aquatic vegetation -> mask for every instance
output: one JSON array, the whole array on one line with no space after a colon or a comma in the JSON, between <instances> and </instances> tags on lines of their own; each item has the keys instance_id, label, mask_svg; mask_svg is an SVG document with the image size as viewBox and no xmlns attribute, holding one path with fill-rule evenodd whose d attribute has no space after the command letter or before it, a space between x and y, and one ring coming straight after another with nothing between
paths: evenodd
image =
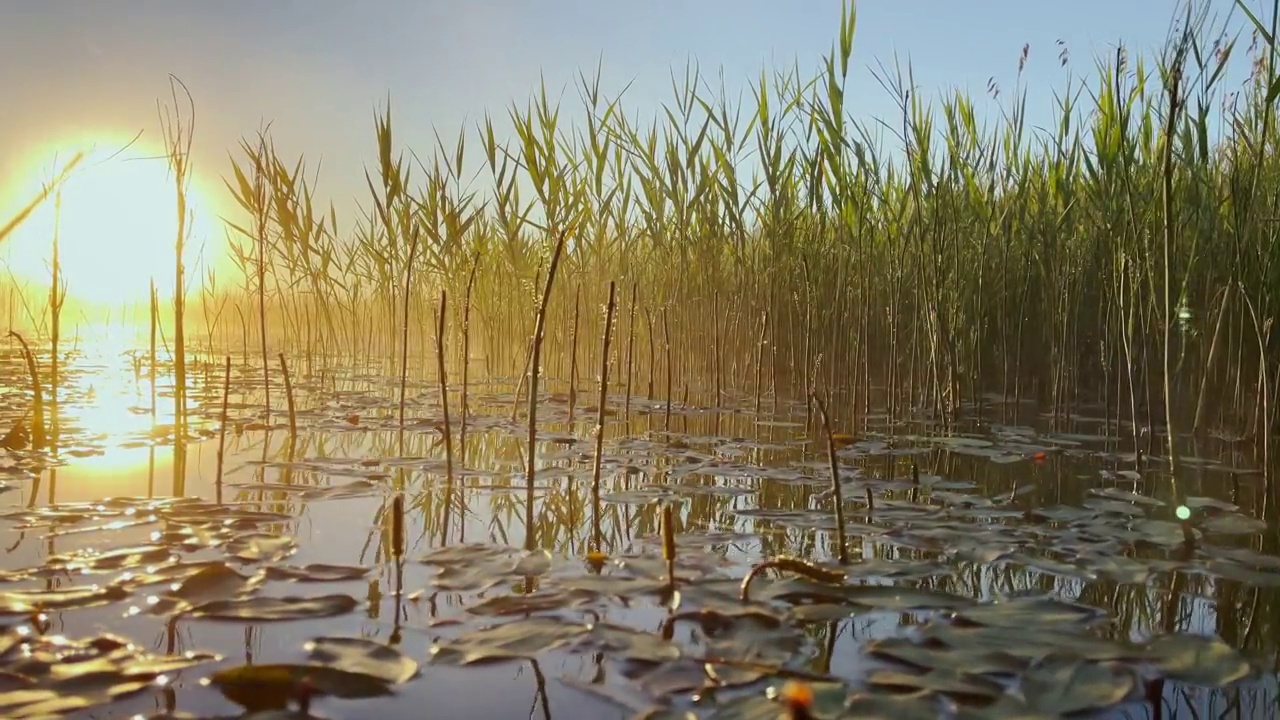
<instances>
[{"instance_id":1,"label":"aquatic vegetation","mask_svg":"<svg viewBox=\"0 0 1280 720\"><path fill-rule=\"evenodd\" d=\"M1274 192L1275 47L1269 46L1218 130L1209 123L1234 46L1198 21L1180 28L1154 70L1122 50L1058 98L1061 124L1046 136L1027 133L1024 89L1018 87L1003 125L979 127L971 98L946 97L938 115L912 91L910 68L880 72L901 108L901 157L844 109L855 14L846 5L835 45L812 81L795 70L760 76L751 109L714 95L691 67L665 113L647 127L601 91L601 73L580 79L585 128L566 124L545 90L509 112L516 136L505 143L488 115L478 127L481 161L467 155L467 134L423 157L393 143L390 107L376 117L377 166L367 174L371 205L342 237L336 210L320 208L304 160L285 162L266 131L242 145L225 182L244 218L232 219L237 285L205 275L198 308L185 305L184 223L176 239L176 292L168 315L151 285L146 350L65 338L56 237L43 313L1 358L0 538L8 559L0 575L0 715L36 717L98 711L149 717L311 717L361 704L359 713L526 716L529 691L545 717L741 718L1113 716L1140 708L1263 717L1280 693L1280 542L1271 440L1276 419ZM179 217L185 218L191 110L165 116Z\"/></svg>"}]
</instances>

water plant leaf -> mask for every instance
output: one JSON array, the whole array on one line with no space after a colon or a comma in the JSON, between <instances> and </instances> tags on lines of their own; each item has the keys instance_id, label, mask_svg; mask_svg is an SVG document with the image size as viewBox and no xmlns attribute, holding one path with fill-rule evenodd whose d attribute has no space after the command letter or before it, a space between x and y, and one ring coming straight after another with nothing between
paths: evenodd
<instances>
[{"instance_id":1,"label":"water plant leaf","mask_svg":"<svg viewBox=\"0 0 1280 720\"><path fill-rule=\"evenodd\" d=\"M591 627L590 632L577 639L575 645L602 650L609 653L616 653L631 660L652 663L658 663L679 658L681 654L679 647L667 642L650 632L644 632L622 625L598 623Z\"/></svg>"},{"instance_id":2,"label":"water plant leaf","mask_svg":"<svg viewBox=\"0 0 1280 720\"><path fill-rule=\"evenodd\" d=\"M1088 606L1049 598L1018 598L1010 600L972 605L956 612L953 617L958 621L991 627L1004 627L1012 629L1035 626L1041 627L1056 625L1086 625L1104 619L1107 615L1106 611Z\"/></svg>"},{"instance_id":3,"label":"water plant leaf","mask_svg":"<svg viewBox=\"0 0 1280 720\"><path fill-rule=\"evenodd\" d=\"M1205 687L1223 687L1249 676L1253 672L1250 663L1236 650L1218 638L1185 634L1162 635L1152 640L1145 649L1143 656L1166 676L1179 682Z\"/></svg>"},{"instance_id":4,"label":"water plant leaf","mask_svg":"<svg viewBox=\"0 0 1280 720\"><path fill-rule=\"evenodd\" d=\"M792 601L811 601L844 602L878 610L956 610L973 605L972 600L954 594L920 588L913 588L885 585L829 585L798 577L785 579L766 585L765 595L776 599Z\"/></svg>"},{"instance_id":5,"label":"water plant leaf","mask_svg":"<svg viewBox=\"0 0 1280 720\"><path fill-rule=\"evenodd\" d=\"M922 690L949 696L965 702L988 702L1003 694L1003 687L997 683L981 676L948 670L932 670L922 673L915 673L881 669L870 672L866 679L867 684L872 687L885 689L891 692L914 692Z\"/></svg>"},{"instance_id":6,"label":"water plant leaf","mask_svg":"<svg viewBox=\"0 0 1280 720\"><path fill-rule=\"evenodd\" d=\"M224 563L214 563L205 566L183 580L169 593L173 597L191 604L198 604L211 601L233 598L252 591L261 583L262 575L244 575L236 571Z\"/></svg>"},{"instance_id":7,"label":"water plant leaf","mask_svg":"<svg viewBox=\"0 0 1280 720\"><path fill-rule=\"evenodd\" d=\"M375 677L321 665L291 664L266 664L262 665L243 665L221 670L208 678L207 682L229 699L251 712L283 709L302 694L305 680L310 690L318 694L347 699L368 698L389 695L392 691L388 683Z\"/></svg>"},{"instance_id":8,"label":"water plant leaf","mask_svg":"<svg viewBox=\"0 0 1280 720\"><path fill-rule=\"evenodd\" d=\"M438 639L430 650L432 662L450 665L464 665L518 659L527 659L539 653L559 648L586 635L590 630L587 626L551 618L534 616L530 618L475 630L454 639Z\"/></svg>"},{"instance_id":9,"label":"water plant leaf","mask_svg":"<svg viewBox=\"0 0 1280 720\"><path fill-rule=\"evenodd\" d=\"M39 611L67 610L105 605L122 600L130 595L126 589L117 585L105 586L80 586L41 591L37 590L0 592L0 615L27 615Z\"/></svg>"},{"instance_id":10,"label":"water plant leaf","mask_svg":"<svg viewBox=\"0 0 1280 720\"><path fill-rule=\"evenodd\" d=\"M987 650L981 647L954 647L918 643L906 638L892 637L873 641L866 646L865 651L873 657L906 665L918 671L941 670L958 673L1014 675L1023 671L1027 665L1026 661L997 650Z\"/></svg>"},{"instance_id":11,"label":"water plant leaf","mask_svg":"<svg viewBox=\"0 0 1280 720\"><path fill-rule=\"evenodd\" d=\"M1029 706L1035 709L1060 715L1068 715L1104 709L1121 703L1135 690L1136 680L1132 672L1117 665L1109 663L1093 663L1071 658L1054 657L1032 667L1021 680L1021 690Z\"/></svg>"},{"instance_id":12,"label":"water plant leaf","mask_svg":"<svg viewBox=\"0 0 1280 720\"><path fill-rule=\"evenodd\" d=\"M330 617L345 614L355 609L358 604L354 598L339 593L313 597L274 597L262 596L225 600L214 600L197 605L188 612L193 617L215 620L268 621L282 621Z\"/></svg>"},{"instance_id":13,"label":"water plant leaf","mask_svg":"<svg viewBox=\"0 0 1280 720\"><path fill-rule=\"evenodd\" d=\"M937 695L927 689L912 693L889 695L874 693L859 693L849 699L845 709L844 717L857 718L864 720L935 720L941 715Z\"/></svg>"},{"instance_id":14,"label":"water plant leaf","mask_svg":"<svg viewBox=\"0 0 1280 720\"><path fill-rule=\"evenodd\" d=\"M216 655L194 653L178 656L161 656L151 655L114 636L105 635L76 640L58 636L21 636L8 632L7 650L0 656L5 678L10 681L0 695L0 714L7 718L48 717L107 704L149 688L164 675L219 659Z\"/></svg>"},{"instance_id":15,"label":"water plant leaf","mask_svg":"<svg viewBox=\"0 0 1280 720\"><path fill-rule=\"evenodd\" d=\"M263 562L276 563L288 557L296 551L296 543L291 537L279 535L270 535L262 533L245 533L237 536L227 543L225 549L228 554L237 559L247 562Z\"/></svg>"},{"instance_id":16,"label":"water plant leaf","mask_svg":"<svg viewBox=\"0 0 1280 720\"><path fill-rule=\"evenodd\" d=\"M1214 515L1199 523L1198 527L1205 533L1221 535L1245 535L1261 533L1266 531L1267 525L1264 521L1234 512L1225 512Z\"/></svg>"},{"instance_id":17,"label":"water plant leaf","mask_svg":"<svg viewBox=\"0 0 1280 720\"><path fill-rule=\"evenodd\" d=\"M371 676L392 685L406 682L416 675L419 668L418 663L391 646L363 638L339 637L322 637L311 640L306 646L311 663L349 672Z\"/></svg>"},{"instance_id":18,"label":"water plant leaf","mask_svg":"<svg viewBox=\"0 0 1280 720\"><path fill-rule=\"evenodd\" d=\"M264 569L266 579L303 582L338 582L362 579L368 575L370 568L358 566L335 565L319 563L311 563L304 566L276 565L269 566Z\"/></svg>"}]
</instances>

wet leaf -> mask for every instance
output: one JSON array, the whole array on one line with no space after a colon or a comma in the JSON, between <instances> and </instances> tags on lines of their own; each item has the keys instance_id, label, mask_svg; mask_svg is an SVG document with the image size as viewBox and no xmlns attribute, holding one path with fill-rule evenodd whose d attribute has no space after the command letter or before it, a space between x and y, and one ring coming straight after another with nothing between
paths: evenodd
<instances>
[{"instance_id":1,"label":"wet leaf","mask_svg":"<svg viewBox=\"0 0 1280 720\"><path fill-rule=\"evenodd\" d=\"M861 720L935 720L942 715L936 695L930 691L925 690L914 693L894 695L859 693L848 700L844 716Z\"/></svg>"},{"instance_id":2,"label":"wet leaf","mask_svg":"<svg viewBox=\"0 0 1280 720\"><path fill-rule=\"evenodd\" d=\"M866 681L868 685L892 692L900 692L913 693L920 690L946 695L969 702L988 701L997 697L1004 691L1001 685L980 676L947 670L933 670L922 673L913 673L888 670L875 670L868 674Z\"/></svg>"},{"instance_id":3,"label":"wet leaf","mask_svg":"<svg viewBox=\"0 0 1280 720\"><path fill-rule=\"evenodd\" d=\"M557 589L526 594L495 595L466 608L470 614L485 616L526 615L541 612L566 608L574 604L572 598L566 593Z\"/></svg>"},{"instance_id":4,"label":"wet leaf","mask_svg":"<svg viewBox=\"0 0 1280 720\"><path fill-rule=\"evenodd\" d=\"M355 609L358 604L354 598L339 593L315 597L270 597L262 596L229 600L216 600L197 605L189 612L194 617L214 620L281 621L329 617L345 614Z\"/></svg>"},{"instance_id":5,"label":"wet leaf","mask_svg":"<svg viewBox=\"0 0 1280 720\"><path fill-rule=\"evenodd\" d=\"M301 567L285 565L270 566L265 569L266 578L270 580L279 580L305 582L336 582L362 579L368 575L370 568L357 566L332 565L319 563L313 563Z\"/></svg>"},{"instance_id":6,"label":"wet leaf","mask_svg":"<svg viewBox=\"0 0 1280 720\"><path fill-rule=\"evenodd\" d=\"M418 670L418 664L393 647L364 638L324 637L310 641L306 646L312 663L336 669L370 676L391 684L403 683L414 677Z\"/></svg>"},{"instance_id":7,"label":"wet leaf","mask_svg":"<svg viewBox=\"0 0 1280 720\"><path fill-rule=\"evenodd\" d=\"M0 592L0 615L28 615L37 611L65 610L100 606L125 599L130 594L124 588L112 585L103 587L95 586L80 586L56 590L38 591L20 591Z\"/></svg>"},{"instance_id":8,"label":"wet leaf","mask_svg":"<svg viewBox=\"0 0 1280 720\"><path fill-rule=\"evenodd\" d=\"M892 637L874 641L868 644L865 649L870 656L906 665L920 671L941 670L957 673L1016 675L1027 667L1027 662L997 650L987 650L981 647L949 647L944 645L920 644L905 638Z\"/></svg>"},{"instance_id":9,"label":"wet leaf","mask_svg":"<svg viewBox=\"0 0 1280 720\"><path fill-rule=\"evenodd\" d=\"M252 712L284 708L301 695L304 679L317 694L349 699L367 698L388 695L392 692L387 683L375 677L319 665L267 664L263 665L244 665L222 670L208 677L208 683L216 688L226 697Z\"/></svg>"},{"instance_id":10,"label":"wet leaf","mask_svg":"<svg viewBox=\"0 0 1280 720\"><path fill-rule=\"evenodd\" d=\"M81 640L74 640L59 636L37 636L19 637L9 643L8 650L14 650L20 644L23 651L3 654L4 677L12 681L0 694L0 714L7 718L47 717L106 704L149 688L162 676L220 658L214 655L191 653L184 656L153 656L119 638L105 635Z\"/></svg>"},{"instance_id":11,"label":"wet leaf","mask_svg":"<svg viewBox=\"0 0 1280 720\"><path fill-rule=\"evenodd\" d=\"M883 585L829 585L802 578L789 578L762 586L765 590L763 596L790 601L807 600L845 602L869 608L888 610L960 609L972 605L972 600L953 594L932 590Z\"/></svg>"},{"instance_id":12,"label":"wet leaf","mask_svg":"<svg viewBox=\"0 0 1280 720\"><path fill-rule=\"evenodd\" d=\"M634 629L626 626L609 624L595 624L590 631L575 643L578 647L602 650L610 654L615 653L630 660L651 663L657 663L678 658L682 654L676 645L664 641L655 634Z\"/></svg>"},{"instance_id":13,"label":"wet leaf","mask_svg":"<svg viewBox=\"0 0 1280 720\"><path fill-rule=\"evenodd\" d=\"M462 665L533 657L538 653L555 649L586 635L590 631L587 626L544 617L534 617L522 620L475 630L455 639L440 639L431 647L432 663Z\"/></svg>"},{"instance_id":14,"label":"wet leaf","mask_svg":"<svg viewBox=\"0 0 1280 720\"><path fill-rule=\"evenodd\" d=\"M1143 656L1166 676L1179 682L1205 687L1223 687L1249 676L1252 672L1251 665L1237 650L1217 638L1183 634L1158 636L1148 644Z\"/></svg>"},{"instance_id":15,"label":"wet leaf","mask_svg":"<svg viewBox=\"0 0 1280 720\"><path fill-rule=\"evenodd\" d=\"M234 598L252 591L261 583L261 576L249 576L240 574L223 563L216 563L204 567L185 579L169 595L192 605L218 600Z\"/></svg>"},{"instance_id":16,"label":"wet leaf","mask_svg":"<svg viewBox=\"0 0 1280 720\"><path fill-rule=\"evenodd\" d=\"M1086 625L1104 619L1107 615L1105 611L1084 605L1069 603L1049 598L1021 598L1011 600L980 604L962 609L955 614L956 619L965 622L992 627L1005 627L1013 629L1036 626L1059 625Z\"/></svg>"},{"instance_id":17,"label":"wet leaf","mask_svg":"<svg viewBox=\"0 0 1280 720\"><path fill-rule=\"evenodd\" d=\"M1265 532L1267 528L1266 523L1260 519L1248 517L1233 511L1212 516L1198 525L1204 533L1223 535L1244 535Z\"/></svg>"},{"instance_id":18,"label":"wet leaf","mask_svg":"<svg viewBox=\"0 0 1280 720\"><path fill-rule=\"evenodd\" d=\"M1132 672L1113 664L1084 662L1080 660L1056 657L1032 668L1022 679L1021 690L1029 706L1035 709L1060 715L1067 715L1108 708L1124 701L1135 690L1136 682Z\"/></svg>"},{"instance_id":19,"label":"wet leaf","mask_svg":"<svg viewBox=\"0 0 1280 720\"><path fill-rule=\"evenodd\" d=\"M228 542L225 549L228 554L240 560L247 562L278 562L293 554L296 550L296 544L292 538L285 536L250 533L237 536Z\"/></svg>"}]
</instances>

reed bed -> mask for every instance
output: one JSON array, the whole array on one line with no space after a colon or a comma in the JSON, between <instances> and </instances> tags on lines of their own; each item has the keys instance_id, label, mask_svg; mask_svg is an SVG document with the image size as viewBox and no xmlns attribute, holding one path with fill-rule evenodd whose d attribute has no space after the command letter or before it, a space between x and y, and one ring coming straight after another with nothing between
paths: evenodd
<instances>
[{"instance_id":1,"label":"reed bed","mask_svg":"<svg viewBox=\"0 0 1280 720\"><path fill-rule=\"evenodd\" d=\"M610 349L619 384L655 395L654 378L661 373L670 405L673 375L695 404L720 405L727 397L806 400L810 387L827 388L832 417L848 425L881 408L893 419L926 416L948 424L966 416L1007 420L1023 399L1061 419L1088 408L1152 452L1166 429L1257 439L1265 454L1280 401L1280 354L1273 320L1280 312L1279 214L1274 33L1257 20L1252 44L1228 38L1202 16L1188 13L1161 53L1141 58L1123 48L1070 79L1055 97L1056 125L1042 132L1031 129L1021 70L1012 89L990 88L991 121L979 122L978 99L957 92L930 102L914 92L910 66L880 67L875 76L898 104L899 116L855 121L845 89L854 47L855 14L846 3L833 47L811 77L794 68L759 74L746 105L713 88L693 65L674 78L664 112L643 121L602 90L601 72L576 78L584 121L568 124L545 87L506 111L515 135L503 141L492 117L413 151L398 142L389 106L375 118L376 160L368 174L369 198L341 235L336 210L318 199L319 180L304 157L282 157L267 131L243 142L225 177L245 222L229 224L239 281L219 281L186 315L203 314L207 337L192 351L220 359L230 347L258 350L266 384L269 350L301 357L309 370L359 357L384 358L389 372L428 376L434 369L433 305L442 290L467 299L447 309L449 362L467 379L542 377L544 392L578 391L580 369L600 367L602 348L575 340L601 334L599 313L612 280L630 286L625 339ZM1224 78L1249 76L1237 90Z\"/></svg>"}]
</instances>

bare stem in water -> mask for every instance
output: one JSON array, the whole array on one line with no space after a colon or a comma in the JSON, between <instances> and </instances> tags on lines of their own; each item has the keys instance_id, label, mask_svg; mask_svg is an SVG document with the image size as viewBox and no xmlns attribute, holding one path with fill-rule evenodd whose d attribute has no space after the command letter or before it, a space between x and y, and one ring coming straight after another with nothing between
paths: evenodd
<instances>
[{"instance_id":1,"label":"bare stem in water","mask_svg":"<svg viewBox=\"0 0 1280 720\"><path fill-rule=\"evenodd\" d=\"M226 433L229 399L231 364L231 358L229 354L225 359L223 389L219 425L219 440L217 456L215 487L217 504L221 505L223 501L223 475L226 439Z\"/></svg>"},{"instance_id":2,"label":"bare stem in water","mask_svg":"<svg viewBox=\"0 0 1280 720\"><path fill-rule=\"evenodd\" d=\"M835 508L836 540L838 547L837 553L840 564L847 564L848 560L844 513L842 493L834 438L825 404L816 392L810 392L810 398L818 410L823 426L827 441L829 466L832 478L833 501Z\"/></svg>"},{"instance_id":3,"label":"bare stem in water","mask_svg":"<svg viewBox=\"0 0 1280 720\"><path fill-rule=\"evenodd\" d=\"M609 298L607 306L602 350L599 392L599 401L597 409L597 422L595 430L595 451L593 463L592 491L592 550L599 552L602 542L600 524L600 486L602 465L605 418L605 409L607 401L609 358L615 301L616 283L611 281L609 288Z\"/></svg>"},{"instance_id":4,"label":"bare stem in water","mask_svg":"<svg viewBox=\"0 0 1280 720\"><path fill-rule=\"evenodd\" d=\"M539 304L536 318L534 335L531 347L529 374L529 401L527 447L526 486L526 549L531 550L536 547L536 532L533 523L534 487L536 472L536 439L537 427L536 422L539 378L542 344L544 338L546 314L557 271L568 234L567 230L562 229L558 234L548 270L548 275Z\"/></svg>"},{"instance_id":5,"label":"bare stem in water","mask_svg":"<svg viewBox=\"0 0 1280 720\"><path fill-rule=\"evenodd\" d=\"M444 515L442 534L444 540L447 544L449 519L450 515L448 509L451 505L454 485L453 448L449 409L447 376L445 359L446 355L445 333L446 327L447 293L442 288L440 296L440 303L437 315L436 342L437 367L443 419L443 432L445 448L446 466L446 511Z\"/></svg>"},{"instance_id":6,"label":"bare stem in water","mask_svg":"<svg viewBox=\"0 0 1280 720\"><path fill-rule=\"evenodd\" d=\"M278 354L278 359L282 372L285 389L291 438L296 438L297 434L296 411L291 380L288 367L284 353L282 352Z\"/></svg>"}]
</instances>

